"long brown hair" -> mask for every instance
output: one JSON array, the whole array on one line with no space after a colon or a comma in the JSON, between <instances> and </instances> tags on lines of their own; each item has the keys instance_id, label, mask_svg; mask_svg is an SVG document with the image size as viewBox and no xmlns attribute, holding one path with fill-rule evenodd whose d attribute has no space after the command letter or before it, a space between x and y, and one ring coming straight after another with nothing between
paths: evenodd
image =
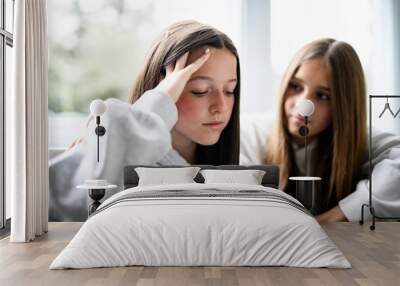
<instances>
[{"instance_id":1,"label":"long brown hair","mask_svg":"<svg viewBox=\"0 0 400 286\"><path fill-rule=\"evenodd\" d=\"M230 121L227 126L223 131L218 142L211 146L203 146L198 144L196 150L196 160L195 164L211 164L215 165L224 164L238 164L239 160L239 138L240 134L239 117L240 89L240 65L237 51L233 43L229 37L223 33L212 27L195 21L183 21L174 24L167 28L155 41L148 54L142 69L137 78L130 93L129 102L134 103L145 92L156 87L166 73L165 67L171 63L175 63L177 59L187 52L203 47L208 46L220 49L226 49L234 55L237 61L237 84L234 93L235 100Z\"/></svg>"},{"instance_id":2,"label":"long brown hair","mask_svg":"<svg viewBox=\"0 0 400 286\"><path fill-rule=\"evenodd\" d=\"M279 92L277 119L272 133L267 139L267 152L265 160L266 163L276 164L280 166L280 188L286 191L289 176L294 175L295 165L291 142L291 136L286 125L286 118L284 108L288 86L290 81L304 62L314 59L323 59L330 72L331 77L332 125L318 135L318 146L320 158L319 163L319 173L327 182L326 202L333 200L338 201L353 191L355 182L358 177L361 164L365 154L366 142L366 85L362 66L358 56L352 46L347 43L331 39L321 39L312 42L303 47L295 56L289 65L283 77ZM332 197L332 193L336 193L336 197Z\"/></svg>"}]
</instances>

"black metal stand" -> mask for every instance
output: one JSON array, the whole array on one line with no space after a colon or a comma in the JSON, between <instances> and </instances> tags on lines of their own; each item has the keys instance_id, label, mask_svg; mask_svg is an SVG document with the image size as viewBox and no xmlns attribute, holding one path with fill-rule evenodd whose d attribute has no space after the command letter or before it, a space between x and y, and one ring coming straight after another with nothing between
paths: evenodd
<instances>
[{"instance_id":1,"label":"black metal stand","mask_svg":"<svg viewBox=\"0 0 400 286\"><path fill-rule=\"evenodd\" d=\"M310 176L309 167L308 155L307 146L307 136L309 132L308 125L308 116L304 116L304 125L301 126L299 130L300 135L301 135L304 137L305 155L306 168L305 173L306 171L306 176Z\"/></svg>"},{"instance_id":2,"label":"black metal stand","mask_svg":"<svg viewBox=\"0 0 400 286\"><path fill-rule=\"evenodd\" d=\"M104 135L106 133L106 129L102 126L100 124L100 116L98 116L96 117L96 121L97 127L95 129L95 133L97 136L97 162L99 162L99 137Z\"/></svg>"},{"instance_id":3,"label":"black metal stand","mask_svg":"<svg viewBox=\"0 0 400 286\"><path fill-rule=\"evenodd\" d=\"M93 199L93 203L88 206L88 216L95 212L100 205L100 200L104 197L106 189L89 189L89 197Z\"/></svg>"},{"instance_id":4,"label":"black metal stand","mask_svg":"<svg viewBox=\"0 0 400 286\"><path fill-rule=\"evenodd\" d=\"M363 204L361 208L361 218L359 222L361 226L364 222L364 209L365 207L369 208L369 210L372 216L372 223L370 226L370 230L375 230L375 223L376 219L383 220L400 220L400 217L381 217L376 215L375 212L372 202L372 99L375 98L400 98L400 95L369 95L369 204Z\"/></svg>"}]
</instances>

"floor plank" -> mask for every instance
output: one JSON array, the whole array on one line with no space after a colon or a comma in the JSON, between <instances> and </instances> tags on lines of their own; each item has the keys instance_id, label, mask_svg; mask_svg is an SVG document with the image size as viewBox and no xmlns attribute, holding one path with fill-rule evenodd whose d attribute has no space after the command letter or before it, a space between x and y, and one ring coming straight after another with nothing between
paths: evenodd
<instances>
[{"instance_id":1,"label":"floor plank","mask_svg":"<svg viewBox=\"0 0 400 286\"><path fill-rule=\"evenodd\" d=\"M48 233L31 243L10 243L8 238L0 240L0 286L15 285L99 285L176 286L185 285L212 286L217 285L242 286L253 285L257 286L272 285L360 285L364 286L399 285L397 278L400 271L400 223L392 222L378 222L375 231L370 231L367 224L362 226L350 223L341 223L327 224L323 227L330 237L343 252L352 264L353 269L315 269L280 267L145 267L141 266L77 270L64 270L50 271L48 267L52 261L67 244L80 227L82 223L50 223Z\"/></svg>"}]
</instances>

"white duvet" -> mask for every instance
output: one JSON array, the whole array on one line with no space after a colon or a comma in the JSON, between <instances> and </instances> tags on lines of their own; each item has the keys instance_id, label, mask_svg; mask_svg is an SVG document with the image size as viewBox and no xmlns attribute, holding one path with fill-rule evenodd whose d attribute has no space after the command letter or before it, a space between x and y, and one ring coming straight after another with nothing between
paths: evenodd
<instances>
[{"instance_id":1,"label":"white duvet","mask_svg":"<svg viewBox=\"0 0 400 286\"><path fill-rule=\"evenodd\" d=\"M297 201L279 190L260 186L231 184L180 184L178 185L145 186L128 189L111 197L100 206L98 212L87 220L72 240L50 265L50 269L106 267L135 265L156 266L275 266L351 268L350 264L313 217L299 207ZM220 192L241 193L240 197L229 195L225 197L213 196L179 196L185 191L195 192L202 194ZM178 195L168 197L121 199L148 193L175 191ZM252 197L252 191L261 191L271 198Z\"/></svg>"}]
</instances>

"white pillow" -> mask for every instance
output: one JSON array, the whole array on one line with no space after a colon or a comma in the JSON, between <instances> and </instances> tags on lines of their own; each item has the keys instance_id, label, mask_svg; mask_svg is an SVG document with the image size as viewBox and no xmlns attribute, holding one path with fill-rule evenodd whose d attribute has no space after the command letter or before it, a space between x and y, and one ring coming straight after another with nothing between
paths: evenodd
<instances>
[{"instance_id":1,"label":"white pillow","mask_svg":"<svg viewBox=\"0 0 400 286\"><path fill-rule=\"evenodd\" d=\"M153 185L176 184L191 183L195 183L194 179L201 168L197 167L193 167L171 168L154 168L138 167L134 169L138 175L139 179L138 186Z\"/></svg>"},{"instance_id":2,"label":"white pillow","mask_svg":"<svg viewBox=\"0 0 400 286\"><path fill-rule=\"evenodd\" d=\"M201 170L200 172L204 178L206 183L231 183L242 184L257 185L261 185L264 176L266 172L261 170L250 169L244 170L231 170L209 169Z\"/></svg>"}]
</instances>

